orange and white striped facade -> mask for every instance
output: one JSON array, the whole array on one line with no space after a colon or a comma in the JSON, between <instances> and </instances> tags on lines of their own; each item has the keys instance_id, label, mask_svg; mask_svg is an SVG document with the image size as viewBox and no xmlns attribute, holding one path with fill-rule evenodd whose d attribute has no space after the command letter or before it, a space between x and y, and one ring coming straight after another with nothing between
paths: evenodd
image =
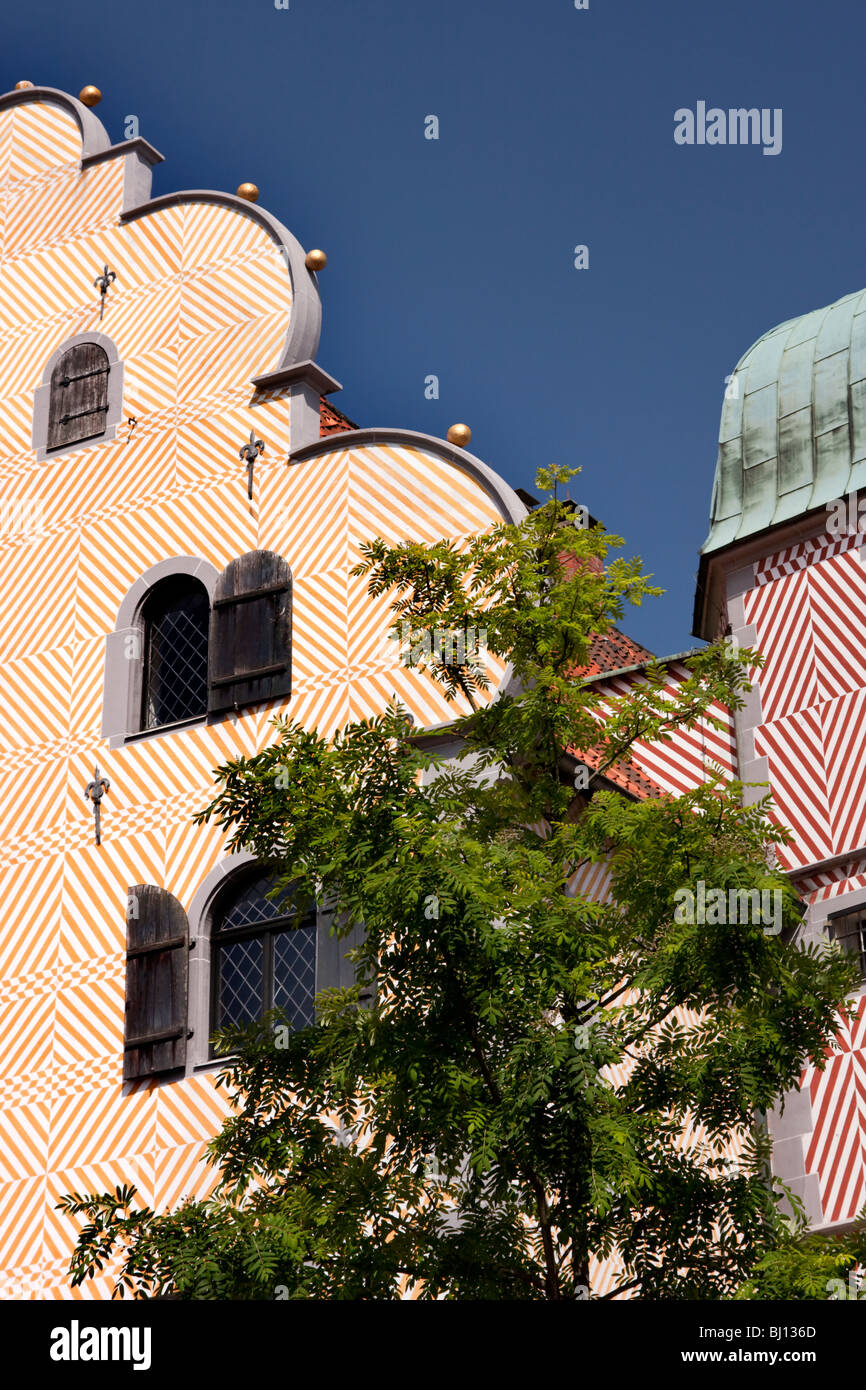
<instances>
[{"instance_id":1,"label":"orange and white striped facade","mask_svg":"<svg viewBox=\"0 0 866 1390\"><path fill-rule=\"evenodd\" d=\"M209 1190L200 1155L221 1122L225 1105L208 1069L173 1082L122 1083L127 893L136 882L165 887L185 908L226 853L221 832L189 824L213 794L213 769L230 758L259 750L276 736L268 721L281 712L324 734L380 710L396 694L423 728L442 724L455 712L422 672L400 664L386 600L370 600L364 581L349 577L365 540L462 538L526 511L511 490L476 458L441 441L397 431L355 431L318 440L319 391L337 386L315 365L320 309L317 284L296 241L270 215L235 196L194 192L150 200L150 166L160 157L140 140L113 146L92 112L64 94L37 88L0 96L0 1207L0 1298L68 1298L67 1266L75 1228L54 1209L61 1194L135 1182L144 1201L162 1209ZM217 570L254 548L279 552L293 577L292 695L284 704L252 707L235 716L113 746L101 735L105 650L122 602L142 575L176 556L197 557ZM34 394L50 357L67 339L96 332L111 340L123 365L123 410L115 438L40 459L33 438ZM97 762L111 787L102 804L102 844L95 845L92 807L83 794ZM252 431L267 445L255 468L253 501L239 452ZM94 281L106 265L116 274L102 306ZM108 1274L83 1292L106 1298ZM494 688L505 672L492 664Z\"/></svg>"}]
</instances>

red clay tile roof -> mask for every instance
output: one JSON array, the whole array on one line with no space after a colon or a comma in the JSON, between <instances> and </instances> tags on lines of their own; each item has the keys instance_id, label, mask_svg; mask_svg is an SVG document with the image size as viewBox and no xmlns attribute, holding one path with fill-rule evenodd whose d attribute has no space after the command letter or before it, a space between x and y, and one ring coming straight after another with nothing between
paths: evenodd
<instances>
[{"instance_id":1,"label":"red clay tile roof","mask_svg":"<svg viewBox=\"0 0 866 1390\"><path fill-rule=\"evenodd\" d=\"M324 437L347 431L355 430L359 427L328 402L326 398L322 397L320 403L320 437Z\"/></svg>"},{"instance_id":2,"label":"red clay tile roof","mask_svg":"<svg viewBox=\"0 0 866 1390\"><path fill-rule=\"evenodd\" d=\"M637 799L657 798L663 795L662 789L629 759L625 759L607 768L602 775L607 781ZM577 755L593 772L601 760L600 753L596 748Z\"/></svg>"},{"instance_id":3,"label":"red clay tile roof","mask_svg":"<svg viewBox=\"0 0 866 1390\"><path fill-rule=\"evenodd\" d=\"M654 654L630 637L613 628L605 634L595 636L591 639L590 652L590 662L574 673L585 677L600 675L643 663L652 659Z\"/></svg>"},{"instance_id":4,"label":"red clay tile roof","mask_svg":"<svg viewBox=\"0 0 866 1390\"><path fill-rule=\"evenodd\" d=\"M590 663L576 671L575 675L590 677L601 675L644 663L653 658L653 653L628 636L613 628L606 634L593 636L590 643ZM603 775L609 782L638 799L662 796L661 790L631 759L627 758L608 768ZM593 748L578 755L590 769L596 768L601 760L600 750Z\"/></svg>"}]
</instances>

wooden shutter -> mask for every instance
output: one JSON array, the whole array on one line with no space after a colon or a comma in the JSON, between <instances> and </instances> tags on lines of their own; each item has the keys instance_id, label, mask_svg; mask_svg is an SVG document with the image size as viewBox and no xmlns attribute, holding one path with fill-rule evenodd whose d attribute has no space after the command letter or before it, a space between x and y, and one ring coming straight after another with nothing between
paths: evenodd
<instances>
[{"instance_id":1,"label":"wooden shutter","mask_svg":"<svg viewBox=\"0 0 866 1390\"><path fill-rule=\"evenodd\" d=\"M288 696L291 689L291 574L288 564L279 555L269 551L252 551L231 562L218 578L211 610L209 649L209 709L211 713Z\"/></svg>"},{"instance_id":2,"label":"wooden shutter","mask_svg":"<svg viewBox=\"0 0 866 1390\"><path fill-rule=\"evenodd\" d=\"M130 909L127 936L126 1005L123 1080L142 1078L183 1068L186 1056L189 935L186 914L177 899L164 889L151 885L137 885L129 890Z\"/></svg>"},{"instance_id":3,"label":"wooden shutter","mask_svg":"<svg viewBox=\"0 0 866 1390\"><path fill-rule=\"evenodd\" d=\"M72 347L62 355L52 371L50 391L47 448L51 450L103 434L106 428L109 368L108 357L103 348L96 343L82 343Z\"/></svg>"},{"instance_id":4,"label":"wooden shutter","mask_svg":"<svg viewBox=\"0 0 866 1390\"><path fill-rule=\"evenodd\" d=\"M317 951L316 991L334 988L348 988L356 984L355 967L347 958L347 952L362 943L364 939L364 926L356 926L347 936L339 937L332 933L333 911L323 907L319 911L319 921Z\"/></svg>"}]
</instances>

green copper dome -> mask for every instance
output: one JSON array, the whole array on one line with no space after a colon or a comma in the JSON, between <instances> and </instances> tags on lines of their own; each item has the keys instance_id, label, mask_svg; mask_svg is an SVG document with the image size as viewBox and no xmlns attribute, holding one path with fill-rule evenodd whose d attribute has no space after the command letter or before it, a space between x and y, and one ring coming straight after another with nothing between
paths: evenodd
<instances>
[{"instance_id":1,"label":"green copper dome","mask_svg":"<svg viewBox=\"0 0 866 1390\"><path fill-rule=\"evenodd\" d=\"M842 298L830 306L786 322L760 338L740 361L726 392L721 419L718 455L711 508L711 528L702 555L823 506L866 484L866 290Z\"/></svg>"}]
</instances>

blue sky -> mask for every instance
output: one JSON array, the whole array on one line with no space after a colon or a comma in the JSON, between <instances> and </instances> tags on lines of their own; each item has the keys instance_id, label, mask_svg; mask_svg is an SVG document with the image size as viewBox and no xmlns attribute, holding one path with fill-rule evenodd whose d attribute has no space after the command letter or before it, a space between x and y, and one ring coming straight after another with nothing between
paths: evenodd
<instances>
[{"instance_id":1,"label":"blue sky","mask_svg":"<svg viewBox=\"0 0 866 1390\"><path fill-rule=\"evenodd\" d=\"M661 655L689 647L696 554L706 534L724 378L753 341L771 326L865 285L866 184L858 157L866 116L866 8L856 0L733 0L711 6L688 0L591 0L587 11L566 0L297 0L277 11L272 0L152 0L132 5L106 0L44 1L3 11L2 89L23 78L73 92L92 81L105 93L98 113L116 141L129 114L167 159L155 172L154 192L257 182L262 200L306 246L324 247L322 366L344 383L334 402L361 425L394 425L442 435L455 420L471 424L473 450L515 486L532 487L536 467L554 462L582 465L573 495L625 539L668 593L625 616L624 628ZM783 151L767 158L759 147L677 146L673 112L702 100L710 106L783 109ZM439 117L439 141L424 139L425 116ZM589 246L589 270L573 268L577 244ZM440 399L424 399L427 375L439 376Z\"/></svg>"}]
</instances>

